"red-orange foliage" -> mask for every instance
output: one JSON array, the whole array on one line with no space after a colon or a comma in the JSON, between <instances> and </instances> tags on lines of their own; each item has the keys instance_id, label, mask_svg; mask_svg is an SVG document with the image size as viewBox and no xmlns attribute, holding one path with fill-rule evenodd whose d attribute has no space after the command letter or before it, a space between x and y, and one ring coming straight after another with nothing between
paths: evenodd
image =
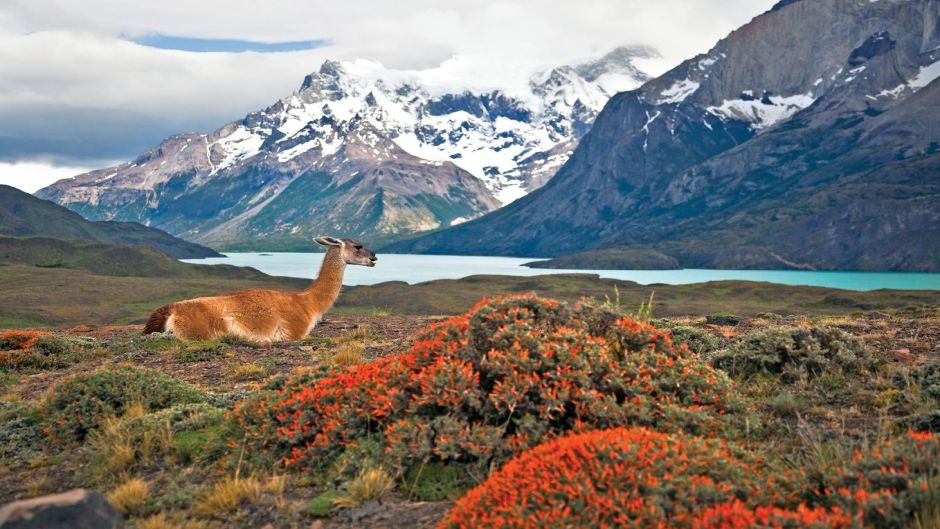
<instances>
[{"instance_id":1,"label":"red-orange foliage","mask_svg":"<svg viewBox=\"0 0 940 529\"><path fill-rule=\"evenodd\" d=\"M822 508L811 508L801 505L794 510L763 506L752 508L740 500L709 507L693 521L692 529L848 529L861 526L859 519L841 511L838 507L829 510Z\"/></svg>"},{"instance_id":2,"label":"red-orange foliage","mask_svg":"<svg viewBox=\"0 0 940 529\"><path fill-rule=\"evenodd\" d=\"M44 331L28 330L12 330L0 334L0 350L19 350L28 351L40 336L47 335L50 333Z\"/></svg>"},{"instance_id":3,"label":"red-orange foliage","mask_svg":"<svg viewBox=\"0 0 940 529\"><path fill-rule=\"evenodd\" d=\"M706 525L722 519L719 513L702 520L699 515L711 506L731 504L740 499L780 501L785 499L771 497L778 489L773 476L764 475L760 461L720 441L679 434L665 434L642 428L618 428L577 434L554 440L527 451L512 459L486 481L465 495L440 525L440 529L525 528L563 527L568 528L685 528L696 527L716 529L725 525ZM750 525L728 525L729 529Z\"/></svg>"},{"instance_id":4,"label":"red-orange foliage","mask_svg":"<svg viewBox=\"0 0 940 529\"><path fill-rule=\"evenodd\" d=\"M841 506L845 510L864 513L864 520L867 526L884 529L906 526L919 510L936 505L937 499L937 488L940 483L940 437L932 433L919 433L913 431L878 445L867 451L856 451L853 459L826 476L810 476L817 480L818 503Z\"/></svg>"},{"instance_id":5,"label":"red-orange foliage","mask_svg":"<svg viewBox=\"0 0 940 529\"><path fill-rule=\"evenodd\" d=\"M367 436L384 441L389 460L404 466L412 462L434 460L487 464L504 460L526 448L567 432L638 424L666 431L716 432L720 427L719 417L736 406L728 379L683 347L673 346L668 333L584 304L571 309L557 301L530 296L514 296L483 301L466 314L432 326L417 337L409 353L350 368L335 375L312 381L299 376L266 400L247 401L234 412L249 438L280 450L288 463L309 466L325 464L348 446Z\"/></svg>"}]
</instances>

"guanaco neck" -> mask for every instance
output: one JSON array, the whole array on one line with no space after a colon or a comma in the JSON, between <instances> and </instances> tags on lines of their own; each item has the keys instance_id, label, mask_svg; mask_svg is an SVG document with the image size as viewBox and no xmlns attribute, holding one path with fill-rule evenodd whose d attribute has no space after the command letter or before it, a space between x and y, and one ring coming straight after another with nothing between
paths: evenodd
<instances>
[{"instance_id":1,"label":"guanaco neck","mask_svg":"<svg viewBox=\"0 0 940 529\"><path fill-rule=\"evenodd\" d=\"M317 277L306 290L302 291L302 296L309 308L311 308L316 316L320 315L331 307L338 297L342 286L343 276L346 264L342 254L342 247L330 247L327 252L322 263Z\"/></svg>"}]
</instances>

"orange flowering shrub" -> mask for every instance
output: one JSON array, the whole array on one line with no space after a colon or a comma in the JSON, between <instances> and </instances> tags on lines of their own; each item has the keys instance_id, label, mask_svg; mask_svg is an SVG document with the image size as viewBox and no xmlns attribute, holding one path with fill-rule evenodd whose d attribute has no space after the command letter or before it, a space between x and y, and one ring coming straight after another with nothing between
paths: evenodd
<instances>
[{"instance_id":1,"label":"orange flowering shrub","mask_svg":"<svg viewBox=\"0 0 940 529\"><path fill-rule=\"evenodd\" d=\"M31 330L13 330L0 334L0 367L16 367L22 363L29 355L30 350L39 338L50 334L48 332Z\"/></svg>"},{"instance_id":2,"label":"orange flowering shrub","mask_svg":"<svg viewBox=\"0 0 940 529\"><path fill-rule=\"evenodd\" d=\"M676 434L665 434L642 428L617 428L577 434L554 440L527 451L512 459L486 481L466 494L455 506L440 525L440 529L565 527L570 528L721 528L722 512L702 518L698 515L710 507L744 499L759 501L780 500L769 496L779 489L772 475L763 475L761 462L719 440ZM753 527L746 525L726 525L730 528Z\"/></svg>"},{"instance_id":3,"label":"orange flowering shrub","mask_svg":"<svg viewBox=\"0 0 940 529\"><path fill-rule=\"evenodd\" d=\"M50 333L44 331L28 330L12 330L0 334L0 351L21 350L28 351L40 336L47 335Z\"/></svg>"},{"instance_id":4,"label":"orange flowering shrub","mask_svg":"<svg viewBox=\"0 0 940 529\"><path fill-rule=\"evenodd\" d=\"M289 465L322 466L364 437L382 440L389 461L403 469L414 462L436 460L489 466L548 439L569 432L630 425L647 426L664 431L715 432L722 428L721 415L737 408L728 379L682 346L673 345L668 333L585 303L573 307L551 300L527 295L485 300L463 315L432 326L419 335L408 353L357 366L323 378L298 375L267 396L241 404L234 412L249 438L282 454Z\"/></svg>"},{"instance_id":5,"label":"orange flowering shrub","mask_svg":"<svg viewBox=\"0 0 940 529\"><path fill-rule=\"evenodd\" d=\"M830 510L822 508L811 508L801 505L794 510L773 507L761 506L754 508L739 500L709 507L696 518L692 524L692 529L849 529L861 526L859 520L836 507Z\"/></svg>"},{"instance_id":6,"label":"orange flowering shrub","mask_svg":"<svg viewBox=\"0 0 940 529\"><path fill-rule=\"evenodd\" d=\"M852 460L834 472L824 476L809 476L817 483L815 494L819 503L829 505L840 505L845 510L853 512L863 512L866 525L880 529L903 527L911 523L917 513L936 504L940 495L940 437L931 433L910 432L902 436L884 443L866 452L856 451Z\"/></svg>"}]
</instances>

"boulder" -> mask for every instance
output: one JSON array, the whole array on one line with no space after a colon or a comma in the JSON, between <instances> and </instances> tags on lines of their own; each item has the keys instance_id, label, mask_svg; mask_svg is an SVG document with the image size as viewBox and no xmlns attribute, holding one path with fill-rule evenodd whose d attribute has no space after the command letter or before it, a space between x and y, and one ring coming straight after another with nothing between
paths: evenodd
<instances>
[{"instance_id":1,"label":"boulder","mask_svg":"<svg viewBox=\"0 0 940 529\"><path fill-rule=\"evenodd\" d=\"M116 529L124 527L123 517L112 507L101 493L82 489L76 489L66 492L12 502L0 508L0 529Z\"/></svg>"}]
</instances>

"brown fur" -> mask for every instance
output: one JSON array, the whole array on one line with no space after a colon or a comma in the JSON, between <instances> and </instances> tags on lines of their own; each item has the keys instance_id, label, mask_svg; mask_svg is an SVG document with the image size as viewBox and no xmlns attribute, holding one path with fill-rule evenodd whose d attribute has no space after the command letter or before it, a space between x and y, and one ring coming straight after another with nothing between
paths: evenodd
<instances>
[{"instance_id":1,"label":"brown fur","mask_svg":"<svg viewBox=\"0 0 940 529\"><path fill-rule=\"evenodd\" d=\"M340 292L346 263L374 266L375 254L354 240L321 237L316 241L329 247L318 275L310 287L301 292L255 289L176 302L158 309L152 314L145 328L144 333L168 331L185 340L202 340L233 336L254 341L268 341L299 340L306 336L327 310L332 307Z\"/></svg>"},{"instance_id":2,"label":"brown fur","mask_svg":"<svg viewBox=\"0 0 940 529\"><path fill-rule=\"evenodd\" d=\"M165 331L166 322L170 314L170 305L165 305L160 307L153 312L149 318L144 328L143 334L161 333Z\"/></svg>"}]
</instances>

